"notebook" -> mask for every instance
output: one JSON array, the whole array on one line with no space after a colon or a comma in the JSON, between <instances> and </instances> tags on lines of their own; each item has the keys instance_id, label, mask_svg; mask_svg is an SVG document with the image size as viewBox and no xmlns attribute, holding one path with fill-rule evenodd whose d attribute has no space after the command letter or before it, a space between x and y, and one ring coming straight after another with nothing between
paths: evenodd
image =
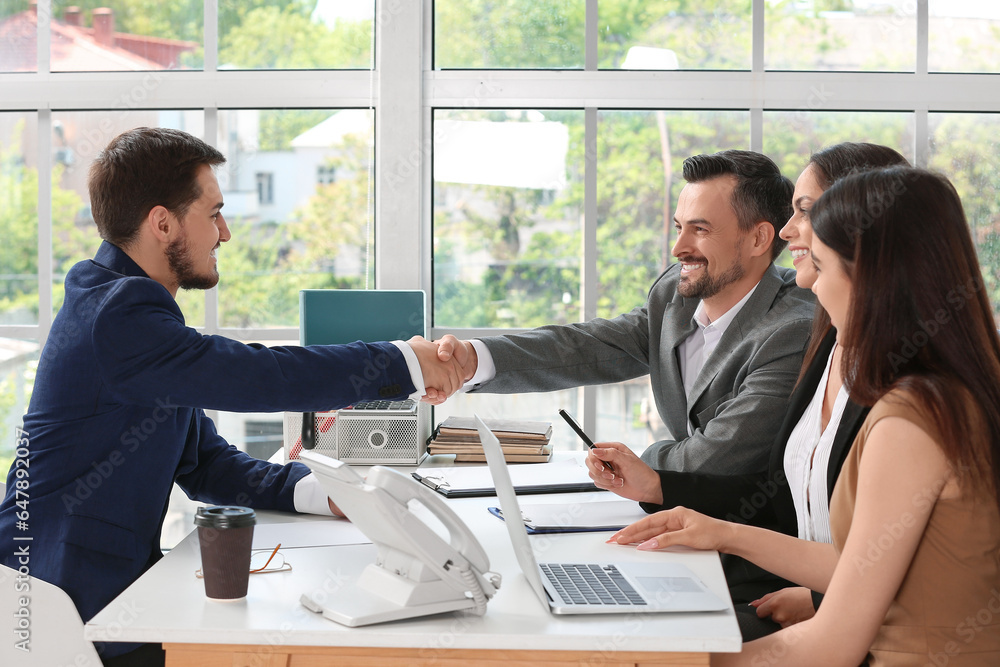
<instances>
[{"instance_id":1,"label":"notebook","mask_svg":"<svg viewBox=\"0 0 1000 667\"><path fill-rule=\"evenodd\" d=\"M665 562L661 563L624 562L620 563L568 563L538 562L523 521L505 521L519 565L542 604L556 614L579 614L716 611L728 609L730 604L710 592L691 570L682 564ZM506 516L521 516L521 512L498 439L477 415L477 426L502 511Z\"/></svg>"}]
</instances>

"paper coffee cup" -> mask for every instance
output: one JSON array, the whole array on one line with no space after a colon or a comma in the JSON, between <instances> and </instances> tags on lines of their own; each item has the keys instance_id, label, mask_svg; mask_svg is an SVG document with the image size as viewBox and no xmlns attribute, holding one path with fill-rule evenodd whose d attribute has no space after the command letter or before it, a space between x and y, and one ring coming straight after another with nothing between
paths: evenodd
<instances>
[{"instance_id":1,"label":"paper coffee cup","mask_svg":"<svg viewBox=\"0 0 1000 667\"><path fill-rule=\"evenodd\" d=\"M235 506L211 506L198 508L195 518L200 545L203 577L207 597L222 600L240 599L246 596L248 587L253 529L256 522L255 512L250 508Z\"/></svg>"}]
</instances>

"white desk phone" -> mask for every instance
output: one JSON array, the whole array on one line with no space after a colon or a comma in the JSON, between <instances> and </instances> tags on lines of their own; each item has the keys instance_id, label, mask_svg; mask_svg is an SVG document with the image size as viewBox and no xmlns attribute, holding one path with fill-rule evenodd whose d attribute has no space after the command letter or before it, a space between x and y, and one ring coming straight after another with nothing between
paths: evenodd
<instances>
[{"instance_id":1,"label":"white desk phone","mask_svg":"<svg viewBox=\"0 0 1000 667\"><path fill-rule=\"evenodd\" d=\"M304 594L300 602L307 608L329 619L351 627L459 610L468 610L483 616L488 601L500 587L500 575L489 571L489 557L468 527L438 495L407 475L383 466L371 467L366 480L344 462L310 451L302 451L301 459L317 476L327 493L344 513L378 548L377 560L365 568L358 580L322 606ZM411 502L417 502L432 513L449 533L447 541L410 510Z\"/></svg>"}]
</instances>

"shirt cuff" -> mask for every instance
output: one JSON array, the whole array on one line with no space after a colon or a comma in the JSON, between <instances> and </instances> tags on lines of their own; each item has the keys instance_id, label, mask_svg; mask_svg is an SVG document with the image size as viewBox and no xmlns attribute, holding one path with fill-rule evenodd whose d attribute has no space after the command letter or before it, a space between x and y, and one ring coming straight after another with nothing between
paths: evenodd
<instances>
[{"instance_id":1,"label":"shirt cuff","mask_svg":"<svg viewBox=\"0 0 1000 667\"><path fill-rule=\"evenodd\" d=\"M293 490L293 504L297 512L329 516L335 516L328 505L328 496L315 474L309 473L298 481Z\"/></svg>"},{"instance_id":2,"label":"shirt cuff","mask_svg":"<svg viewBox=\"0 0 1000 667\"><path fill-rule=\"evenodd\" d=\"M495 363L487 346L480 339L472 339L471 343L477 354L477 369L473 377L462 387L461 391L468 391L483 383L490 381L495 377L496 373Z\"/></svg>"},{"instance_id":3,"label":"shirt cuff","mask_svg":"<svg viewBox=\"0 0 1000 667\"><path fill-rule=\"evenodd\" d=\"M405 341L397 340L392 342L401 352L406 362L415 391L407 397L413 400L418 400L426 394L426 390L419 362L414 351Z\"/></svg>"}]
</instances>

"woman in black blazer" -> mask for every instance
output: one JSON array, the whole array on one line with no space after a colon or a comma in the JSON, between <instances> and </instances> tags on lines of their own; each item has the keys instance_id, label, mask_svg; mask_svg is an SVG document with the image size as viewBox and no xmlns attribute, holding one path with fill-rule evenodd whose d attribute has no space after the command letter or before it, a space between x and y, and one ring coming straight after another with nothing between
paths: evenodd
<instances>
[{"instance_id":1,"label":"woman in black blazer","mask_svg":"<svg viewBox=\"0 0 1000 667\"><path fill-rule=\"evenodd\" d=\"M586 461L597 486L640 501L643 508L650 513L680 505L720 519L751 524L797 536L799 520L785 468L786 447L790 436L815 397L831 403L842 387L838 364L830 364L836 336L826 312L817 304L812 335L797 385L790 396L788 411L774 442L767 472L732 476L651 470L621 442L591 452ZM808 208L833 182L854 171L907 163L901 154L887 147L864 143L841 143L814 154L796 184L793 200L793 216L781 231L781 237L787 241L797 270L796 284L808 290L816 278L807 247L812 234ZM737 614L745 641L764 635L812 615L822 596L799 588L785 588L788 584L767 575L745 560L737 567L726 563L733 600L753 600L749 606L737 604ZM829 450L824 503L828 503L841 467L868 410L847 399ZM817 397L817 389L829 366L832 372L824 393ZM610 462L617 474L603 468L601 460ZM738 572L747 575L740 581Z\"/></svg>"}]
</instances>

